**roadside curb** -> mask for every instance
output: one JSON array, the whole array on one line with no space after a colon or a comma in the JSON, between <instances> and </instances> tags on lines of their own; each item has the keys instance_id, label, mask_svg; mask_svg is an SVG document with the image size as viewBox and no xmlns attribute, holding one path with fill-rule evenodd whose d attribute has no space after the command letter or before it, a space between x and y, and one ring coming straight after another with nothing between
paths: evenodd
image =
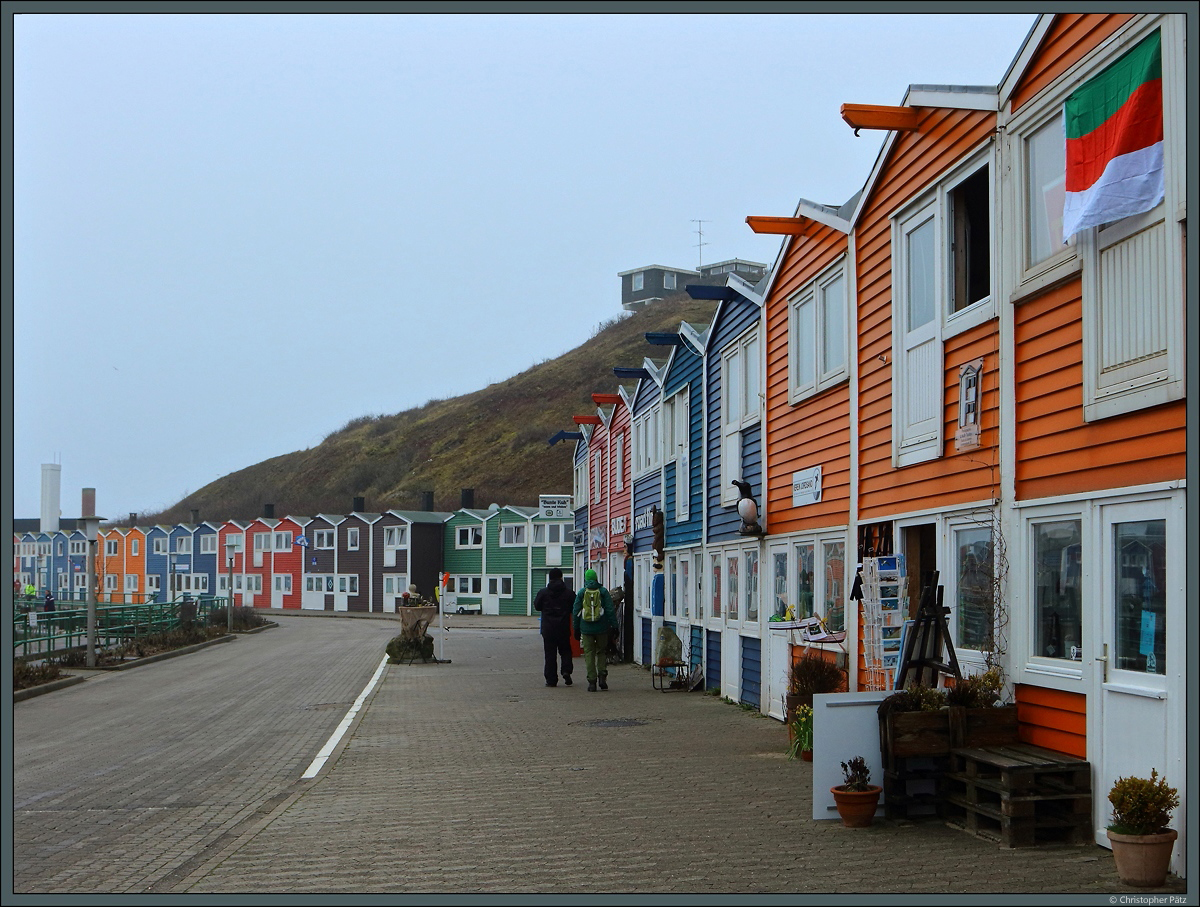
<instances>
[{"instance_id":1,"label":"roadside curb","mask_svg":"<svg viewBox=\"0 0 1200 907\"><path fill-rule=\"evenodd\" d=\"M68 687L82 682L88 679L86 676L72 675L57 680L20 690L15 690L13 694L13 702L20 701Z\"/></svg>"}]
</instances>

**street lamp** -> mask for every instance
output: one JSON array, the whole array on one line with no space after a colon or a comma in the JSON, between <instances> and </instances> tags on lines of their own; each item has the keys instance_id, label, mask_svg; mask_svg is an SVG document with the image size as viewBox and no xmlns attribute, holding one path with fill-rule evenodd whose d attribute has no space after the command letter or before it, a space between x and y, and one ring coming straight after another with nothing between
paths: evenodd
<instances>
[{"instance_id":1,"label":"street lamp","mask_svg":"<svg viewBox=\"0 0 1200 907\"><path fill-rule=\"evenodd\" d=\"M232 536L227 536L225 544L228 569L227 590L228 598L226 611L227 615L227 632L232 632L233 585L233 569L234 557L240 549L240 542Z\"/></svg>"}]
</instances>

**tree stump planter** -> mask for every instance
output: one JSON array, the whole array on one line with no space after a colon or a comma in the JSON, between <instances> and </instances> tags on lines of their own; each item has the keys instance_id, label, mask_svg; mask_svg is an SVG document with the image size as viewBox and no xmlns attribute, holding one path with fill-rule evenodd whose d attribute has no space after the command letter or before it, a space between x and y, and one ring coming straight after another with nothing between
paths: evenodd
<instances>
[{"instance_id":1,"label":"tree stump planter","mask_svg":"<svg viewBox=\"0 0 1200 907\"><path fill-rule=\"evenodd\" d=\"M875 785L864 791L848 791L839 786L834 786L831 790L840 817L844 826L852 828L869 827L873 822L882 788Z\"/></svg>"},{"instance_id":2,"label":"tree stump planter","mask_svg":"<svg viewBox=\"0 0 1200 907\"><path fill-rule=\"evenodd\" d=\"M1165 882L1175 841L1178 835L1176 830L1168 829L1160 834L1144 835L1127 835L1108 830L1107 835L1111 844L1119 876L1125 884L1136 887L1162 887Z\"/></svg>"}]
</instances>

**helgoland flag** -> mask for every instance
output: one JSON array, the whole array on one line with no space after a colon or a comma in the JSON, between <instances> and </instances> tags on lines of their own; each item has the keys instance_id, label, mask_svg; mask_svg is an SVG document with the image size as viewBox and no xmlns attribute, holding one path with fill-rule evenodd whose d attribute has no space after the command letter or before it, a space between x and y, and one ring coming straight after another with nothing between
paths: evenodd
<instances>
[{"instance_id":1,"label":"helgoland flag","mask_svg":"<svg viewBox=\"0 0 1200 907\"><path fill-rule=\"evenodd\" d=\"M1066 164L1063 233L1065 240L1078 231L1153 209L1164 197L1163 150L1163 108L1160 32L1154 32L1092 79L1080 86L1065 102Z\"/></svg>"}]
</instances>

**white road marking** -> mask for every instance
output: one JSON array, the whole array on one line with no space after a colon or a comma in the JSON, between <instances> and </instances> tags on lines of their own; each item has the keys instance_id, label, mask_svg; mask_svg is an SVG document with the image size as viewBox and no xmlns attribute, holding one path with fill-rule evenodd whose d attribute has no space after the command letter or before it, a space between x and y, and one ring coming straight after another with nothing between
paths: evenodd
<instances>
[{"instance_id":1,"label":"white road marking","mask_svg":"<svg viewBox=\"0 0 1200 907\"><path fill-rule=\"evenodd\" d=\"M366 698L377 683L388 663L388 656L385 655L368 684L360 694L331 736L319 752L303 775L302 779L310 779L316 776L322 768L343 736L352 724Z\"/></svg>"}]
</instances>

